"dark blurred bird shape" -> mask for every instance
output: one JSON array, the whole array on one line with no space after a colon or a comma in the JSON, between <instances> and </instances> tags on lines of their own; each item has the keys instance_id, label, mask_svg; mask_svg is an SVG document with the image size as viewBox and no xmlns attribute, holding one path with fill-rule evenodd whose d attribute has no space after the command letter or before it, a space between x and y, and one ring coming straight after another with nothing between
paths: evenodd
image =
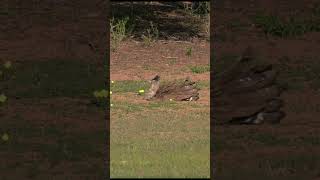
<instances>
[{"instance_id":1,"label":"dark blurred bird shape","mask_svg":"<svg viewBox=\"0 0 320 180\"><path fill-rule=\"evenodd\" d=\"M278 73L270 64L262 65L258 65L254 64L252 56L252 50L249 46L238 61L228 69L214 77L212 93L213 95L213 121L218 124L258 124L269 123L273 124L278 123L286 114L279 109L283 106L283 101L280 96L282 89L275 84L275 81Z\"/></svg>"}]
</instances>

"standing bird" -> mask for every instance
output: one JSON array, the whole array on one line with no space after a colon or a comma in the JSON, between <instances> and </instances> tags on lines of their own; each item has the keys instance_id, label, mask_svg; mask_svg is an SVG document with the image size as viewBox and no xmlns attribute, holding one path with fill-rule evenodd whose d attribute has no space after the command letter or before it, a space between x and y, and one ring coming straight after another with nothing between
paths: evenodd
<instances>
[{"instance_id":1,"label":"standing bird","mask_svg":"<svg viewBox=\"0 0 320 180\"><path fill-rule=\"evenodd\" d=\"M150 100L155 96L159 89L160 85L160 76L156 75L154 78L149 81L151 83L151 87L150 88L146 94L144 98L144 99L149 100Z\"/></svg>"},{"instance_id":2,"label":"standing bird","mask_svg":"<svg viewBox=\"0 0 320 180\"><path fill-rule=\"evenodd\" d=\"M272 65L254 65L251 56L251 50L249 47L240 59L226 71L219 74L214 77L213 86L213 119L215 124L248 124L279 123L281 119L285 116L285 113L279 110L284 105L280 95L282 91L275 83L278 72L273 69Z\"/></svg>"}]
</instances>

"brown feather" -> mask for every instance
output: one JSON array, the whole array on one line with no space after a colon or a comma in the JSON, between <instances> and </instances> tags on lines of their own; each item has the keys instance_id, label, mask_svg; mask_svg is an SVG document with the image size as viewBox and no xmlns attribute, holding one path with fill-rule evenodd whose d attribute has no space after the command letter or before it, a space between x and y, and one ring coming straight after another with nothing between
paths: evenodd
<instances>
[{"instance_id":1,"label":"brown feather","mask_svg":"<svg viewBox=\"0 0 320 180\"><path fill-rule=\"evenodd\" d=\"M198 100L199 98L199 92L198 94L199 89L196 86L195 82L191 81L188 77L183 82L175 81L164 85L160 85L153 97L148 99L153 99L168 100L170 99L178 101L187 101L191 99L192 100ZM153 94L152 89L153 88L150 88L149 92L146 94ZM153 87L154 85L152 84L151 87ZM155 82L157 81L153 82L153 83L157 83Z\"/></svg>"}]
</instances>

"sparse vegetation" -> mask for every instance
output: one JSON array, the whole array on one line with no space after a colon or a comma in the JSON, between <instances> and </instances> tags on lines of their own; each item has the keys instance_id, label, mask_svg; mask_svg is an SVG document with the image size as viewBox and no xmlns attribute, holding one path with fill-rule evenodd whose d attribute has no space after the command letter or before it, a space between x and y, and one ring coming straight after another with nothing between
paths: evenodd
<instances>
[{"instance_id":1,"label":"sparse vegetation","mask_svg":"<svg viewBox=\"0 0 320 180\"><path fill-rule=\"evenodd\" d=\"M210 137L208 133L210 128L204 124L209 123L209 111L203 109L210 107L205 105L199 104L195 109L193 102L187 105L182 103L177 103L173 101L169 101L142 103L130 101L131 98L136 99L136 92L140 89L147 89L149 85L142 81L118 81L110 87L115 92L117 92L117 96L112 97L111 100L114 105L111 112L111 140L111 177L141 177L183 177L192 178L201 177L205 178L209 177L209 143ZM187 107L193 110L192 116L184 113ZM175 112L169 111L174 108ZM121 98L125 95L126 99ZM139 169L144 169L140 172L139 173Z\"/></svg>"},{"instance_id":2,"label":"sparse vegetation","mask_svg":"<svg viewBox=\"0 0 320 180\"><path fill-rule=\"evenodd\" d=\"M210 2L202 1L198 2L192 2L184 3L184 11L188 14L195 18L201 22L203 28L202 28L205 33L207 37L207 40L210 40Z\"/></svg>"},{"instance_id":3,"label":"sparse vegetation","mask_svg":"<svg viewBox=\"0 0 320 180\"><path fill-rule=\"evenodd\" d=\"M134 26L131 21L130 25L129 23L130 21L129 17L126 17L122 19L118 19L112 18L110 21L110 28L111 46L111 50L114 51L115 51L120 44L132 31Z\"/></svg>"},{"instance_id":4,"label":"sparse vegetation","mask_svg":"<svg viewBox=\"0 0 320 180\"><path fill-rule=\"evenodd\" d=\"M208 43L205 35L209 30L209 21L204 22L209 15L200 10L202 6L190 14L185 12L178 3L157 1L153 3L134 2L122 3L113 3L114 10L112 16L119 19L125 17L130 13L130 17L136 20L135 28L127 43L122 46L124 52L111 53L111 61L113 60L110 74L115 78L116 82L112 83L110 87L113 93L110 97L111 105L111 126L110 130L111 146L111 178L132 178L165 177L171 178L178 177L194 178L199 177L209 177L209 129L206 125L209 121L209 107L208 98L209 84L208 79L196 81L197 87L201 88L200 101L187 103L177 102L170 97L162 101L147 101L142 98L148 91L150 84L146 79L146 74L161 74L161 86L175 80L186 84L185 77L190 75L190 79L194 79L188 65L195 63L197 58L208 57ZM198 40L203 48L199 49L190 42L191 39ZM186 67L186 72L180 71L181 67ZM186 110L192 111L192 115L187 115ZM207 62L196 63L197 65L207 64ZM187 75L182 79L181 74ZM170 111L175 108L175 112Z\"/></svg>"},{"instance_id":5,"label":"sparse vegetation","mask_svg":"<svg viewBox=\"0 0 320 180\"><path fill-rule=\"evenodd\" d=\"M108 101L107 103L107 98L109 95L110 93L110 95L112 94L107 91L108 90L102 89L101 90L97 90L93 92L94 100L93 98L92 103L98 106L99 107L103 107L103 108L107 107L108 103L107 105Z\"/></svg>"},{"instance_id":6,"label":"sparse vegetation","mask_svg":"<svg viewBox=\"0 0 320 180\"><path fill-rule=\"evenodd\" d=\"M210 66L208 65L203 66L197 65L195 66L191 66L189 67L192 72L197 74L206 73L204 72L209 72L210 70Z\"/></svg>"},{"instance_id":7,"label":"sparse vegetation","mask_svg":"<svg viewBox=\"0 0 320 180\"><path fill-rule=\"evenodd\" d=\"M158 28L154 25L152 21L150 21L150 28L147 29L145 35L142 35L142 38L144 46L149 46L159 38L159 33Z\"/></svg>"},{"instance_id":8,"label":"sparse vegetation","mask_svg":"<svg viewBox=\"0 0 320 180\"><path fill-rule=\"evenodd\" d=\"M192 2L184 3L184 10L188 13L194 16L205 16L210 13L210 2L202 1L198 2Z\"/></svg>"},{"instance_id":9,"label":"sparse vegetation","mask_svg":"<svg viewBox=\"0 0 320 180\"><path fill-rule=\"evenodd\" d=\"M186 54L187 56L191 56L192 54L192 47L188 47L186 50Z\"/></svg>"},{"instance_id":10,"label":"sparse vegetation","mask_svg":"<svg viewBox=\"0 0 320 180\"><path fill-rule=\"evenodd\" d=\"M12 67L12 63L11 61L7 61L2 64L4 65L0 67L0 81L1 85L0 90L0 106L4 105L7 101L8 97L5 94L9 91L9 87L8 86L9 80L12 80L14 77L14 71Z\"/></svg>"},{"instance_id":11,"label":"sparse vegetation","mask_svg":"<svg viewBox=\"0 0 320 180\"><path fill-rule=\"evenodd\" d=\"M169 58L169 65L173 65L176 64L177 60L178 59L174 57L170 57L172 58Z\"/></svg>"},{"instance_id":12,"label":"sparse vegetation","mask_svg":"<svg viewBox=\"0 0 320 180\"><path fill-rule=\"evenodd\" d=\"M149 87L149 83L145 81L139 81L127 80L125 81L117 81L117 83L111 84L110 88L115 92L119 93L130 92L137 92L141 89L147 89Z\"/></svg>"}]
</instances>

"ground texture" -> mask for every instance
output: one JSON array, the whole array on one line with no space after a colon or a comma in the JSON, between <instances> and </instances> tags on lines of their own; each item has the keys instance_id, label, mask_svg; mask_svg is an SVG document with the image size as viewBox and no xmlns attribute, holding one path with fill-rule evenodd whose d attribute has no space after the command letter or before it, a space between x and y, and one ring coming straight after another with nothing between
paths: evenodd
<instances>
[{"instance_id":1,"label":"ground texture","mask_svg":"<svg viewBox=\"0 0 320 180\"><path fill-rule=\"evenodd\" d=\"M319 159L320 140L318 134L320 126L319 115L320 100L319 87L319 76L315 75L319 72L319 61L318 50L320 33L315 30L306 31L298 35L286 36L287 31L293 34L299 27L292 28L285 25L280 25L267 20L259 22L265 23L265 31L255 23L254 18L260 14L268 15L272 14L282 19L290 17L310 19L317 6L311 1L304 2L296 1L242 1L232 2L226 1L214 3L214 38L214 59L213 67L237 56L248 46L252 46L256 51L256 58L272 64L280 70L279 83L287 89L282 96L285 101L285 105L283 109L287 114L280 124L272 126L217 126L212 129L214 138L212 146L213 154L216 164L216 179L257 179L318 179L320 163ZM282 31L282 37L277 36L277 30ZM307 22L301 22L299 26L306 26Z\"/></svg>"},{"instance_id":2,"label":"ground texture","mask_svg":"<svg viewBox=\"0 0 320 180\"><path fill-rule=\"evenodd\" d=\"M7 61L11 61L10 76L6 76L8 71L2 73L7 77L1 76L1 92L7 96L7 100L0 108L0 133L2 138L0 145L0 155L1 159L0 168L1 179L5 180L16 179L45 179L49 177L53 179L102 179L106 178L107 138L105 115L105 109L97 107L91 103L93 91L105 87L105 72L102 59L106 41L105 8L97 3L81 1L54 1L28 2L18 1L3 1L1 5L0 19L2 23L0 38L0 59L1 65Z\"/></svg>"},{"instance_id":3,"label":"ground texture","mask_svg":"<svg viewBox=\"0 0 320 180\"><path fill-rule=\"evenodd\" d=\"M110 145L111 161L111 177L156 177L173 178L186 177L190 178L209 177L210 167L210 94L209 90L210 84L209 60L210 50L209 41L203 37L196 37L199 33L187 28L177 28L176 26L188 27L192 16L178 10L158 5L152 5L148 6L152 15L146 17L140 14L139 4L134 4L137 16L156 23L161 36L148 46L139 38L148 26L148 22L144 27L137 27L141 34L133 33L134 37L127 39L120 44L115 51L111 51L110 78L114 82L111 86L112 95L111 100L111 141ZM160 75L162 83L190 77L192 81L196 81L200 89L199 94L200 100L193 102L157 101L147 101L137 93L141 89L147 90L151 84L147 83L156 75ZM145 23L138 21L137 26ZM115 5L113 9L120 8ZM114 14L121 12L115 10Z\"/></svg>"}]
</instances>

